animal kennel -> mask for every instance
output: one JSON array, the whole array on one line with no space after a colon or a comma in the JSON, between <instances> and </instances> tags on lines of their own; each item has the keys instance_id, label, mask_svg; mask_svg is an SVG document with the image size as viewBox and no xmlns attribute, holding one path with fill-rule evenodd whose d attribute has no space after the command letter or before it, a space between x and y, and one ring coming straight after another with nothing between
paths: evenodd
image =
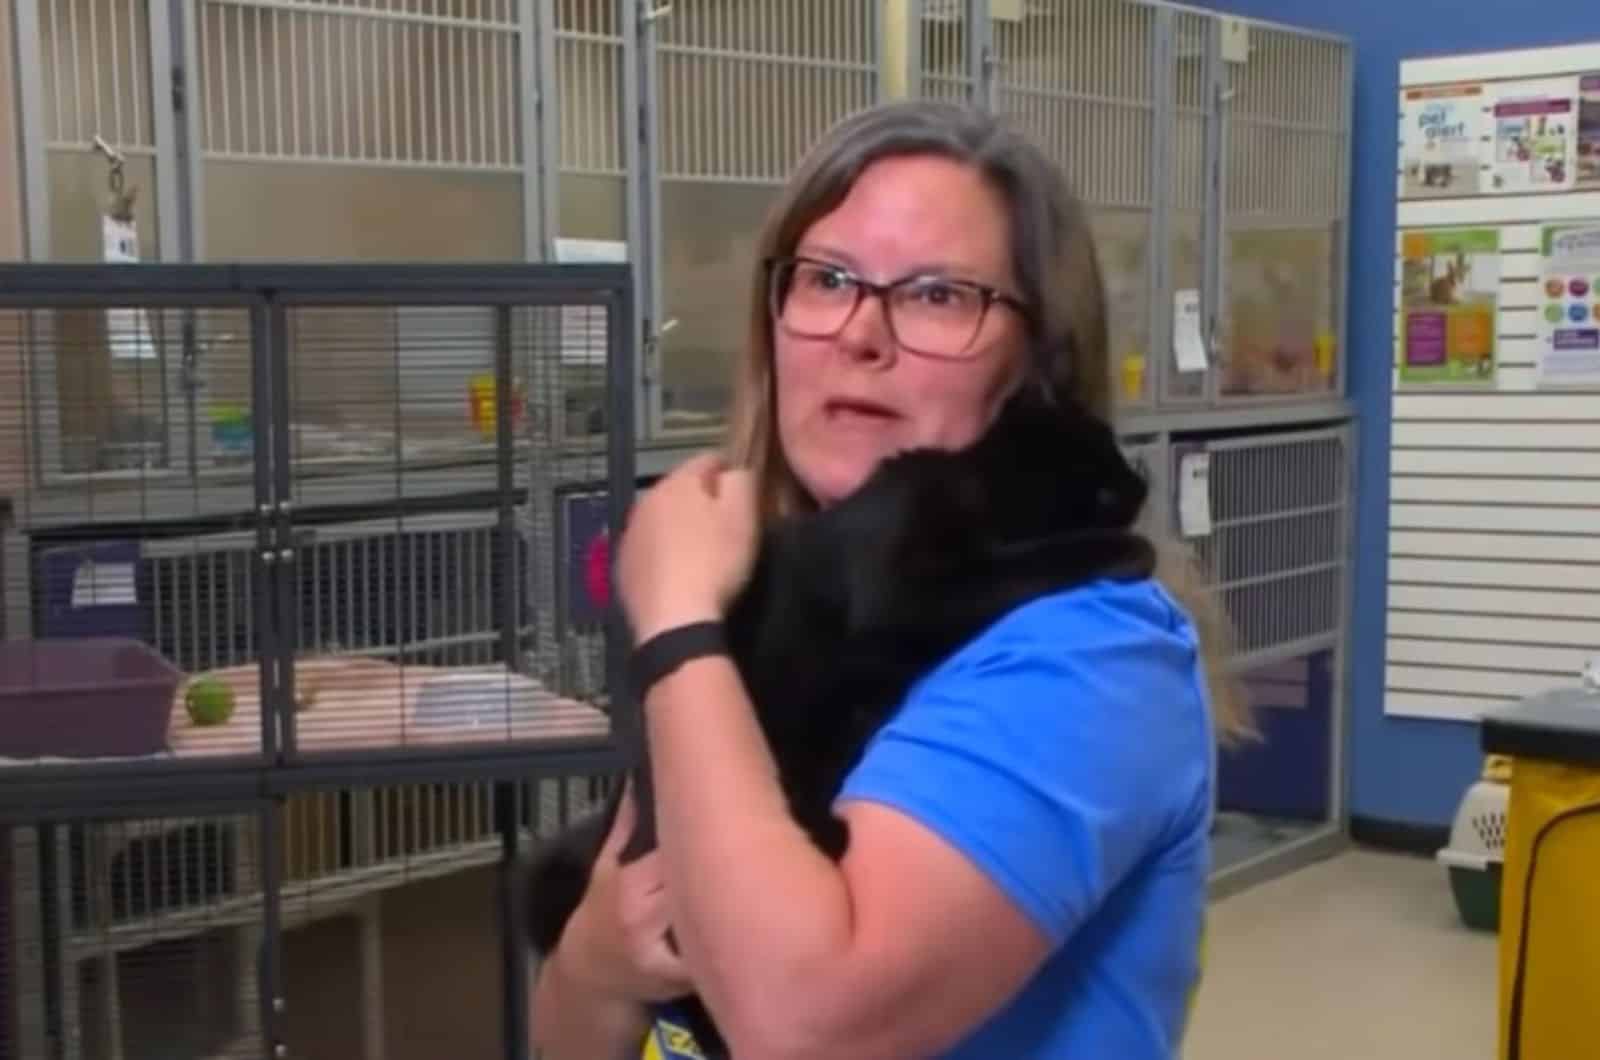
<instances>
[{"instance_id":1,"label":"animal kennel","mask_svg":"<svg viewBox=\"0 0 1600 1060\"><path fill-rule=\"evenodd\" d=\"M461 1034L458 1008L432 1028L396 998L418 994L429 947L504 935L504 961L481 953L476 998L482 1044L496 1050L522 1029L526 957L510 932L516 915L496 873L526 835L549 832L597 797L619 762L605 612L565 591L592 544L616 526L634 485L629 271L613 265L488 267L67 267L1 269L2 354L36 395L39 363L73 364L103 350L129 315L157 342L239 327L206 368L245 429L166 465L44 476L23 492L6 546L8 629L0 803L5 822L4 1056L96 1057L305 1055L437 1055L438 1034ZM596 353L607 403L603 435L565 431L561 360L578 348ZM10 422L35 436L104 411L88 400L55 403L49 421L18 401L5 406ZM327 961L350 972L328 989L350 993L349 1011L316 1016L315 965ZM429 894L453 895L467 906L428 925L399 917ZM575 490L606 498L573 518ZM327 436L360 440L332 452Z\"/></svg>"}]
</instances>

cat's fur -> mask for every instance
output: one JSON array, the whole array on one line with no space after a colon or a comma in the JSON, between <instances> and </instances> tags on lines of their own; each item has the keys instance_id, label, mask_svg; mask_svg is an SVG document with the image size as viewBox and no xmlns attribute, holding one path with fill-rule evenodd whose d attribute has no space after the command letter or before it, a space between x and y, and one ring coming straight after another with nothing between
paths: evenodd
<instances>
[{"instance_id":1,"label":"cat's fur","mask_svg":"<svg viewBox=\"0 0 1600 1060\"><path fill-rule=\"evenodd\" d=\"M752 577L727 614L729 648L780 771L781 783L795 819L830 858L840 858L849 842L846 827L832 812L833 800L873 734L889 720L913 683L996 620L1023 603L1094 579L1147 577L1155 565L1152 545L1132 529L1146 498L1146 485L1127 463L1109 426L1084 413L1054 405L1030 389L1010 399L984 437L963 451L912 450L884 461L857 492L829 509L780 521L764 533ZM603 809L539 849L527 871L527 923L530 945L541 955L552 950L587 884L591 865L617 811L616 793ZM624 859L654 848L654 817L646 764L634 772L639 822ZM709 1056L727 1055L702 1006L689 999L697 1036Z\"/></svg>"}]
</instances>

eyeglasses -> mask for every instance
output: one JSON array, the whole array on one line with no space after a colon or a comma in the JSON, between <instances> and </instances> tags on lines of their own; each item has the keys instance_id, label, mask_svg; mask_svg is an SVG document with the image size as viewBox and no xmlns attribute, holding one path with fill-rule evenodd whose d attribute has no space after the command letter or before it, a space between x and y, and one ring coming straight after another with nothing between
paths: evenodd
<instances>
[{"instance_id":1,"label":"eyeglasses","mask_svg":"<svg viewBox=\"0 0 1600 1060\"><path fill-rule=\"evenodd\" d=\"M974 344L993 304L1005 303L1027 318L1026 306L1018 299L988 285L928 275L911 276L888 284L874 284L837 265L802 257L769 260L769 305L774 318L787 332L802 338L826 339L836 337L854 316L866 294L874 295L882 302L889 330L898 347L923 356L945 359L963 359L976 355Z\"/></svg>"}]
</instances>

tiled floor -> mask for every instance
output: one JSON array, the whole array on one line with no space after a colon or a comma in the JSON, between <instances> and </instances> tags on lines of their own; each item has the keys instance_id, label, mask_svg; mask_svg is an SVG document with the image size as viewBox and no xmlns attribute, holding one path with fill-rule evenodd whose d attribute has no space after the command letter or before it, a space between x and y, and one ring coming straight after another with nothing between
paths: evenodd
<instances>
[{"instance_id":1,"label":"tiled floor","mask_svg":"<svg viewBox=\"0 0 1600 1060\"><path fill-rule=\"evenodd\" d=\"M1492 1060L1495 1053L1495 941L1492 935L1468 931L1457 919L1444 871L1429 860L1354 851L1222 900L1212 909L1208 966L1184 1060L1266 1060L1281 1057L1297 1060Z\"/></svg>"}]
</instances>

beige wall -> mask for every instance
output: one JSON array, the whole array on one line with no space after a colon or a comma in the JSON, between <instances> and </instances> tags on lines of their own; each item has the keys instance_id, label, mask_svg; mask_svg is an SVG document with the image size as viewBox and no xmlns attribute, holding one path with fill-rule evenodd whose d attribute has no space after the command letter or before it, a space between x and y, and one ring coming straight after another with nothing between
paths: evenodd
<instances>
[{"instance_id":1,"label":"beige wall","mask_svg":"<svg viewBox=\"0 0 1600 1060\"><path fill-rule=\"evenodd\" d=\"M381 981L373 985L382 1015L384 1060L433 1060L498 1056L501 1052L501 986L495 867L489 866L398 887L381 895ZM285 1038L293 1056L357 1060L366 1055L364 1021L369 985L363 981L361 923L351 915L320 920L284 934Z\"/></svg>"},{"instance_id":2,"label":"beige wall","mask_svg":"<svg viewBox=\"0 0 1600 1060\"><path fill-rule=\"evenodd\" d=\"M496 867L488 866L389 891L382 904L386 1060L431 1060L501 1056L501 970Z\"/></svg>"},{"instance_id":3,"label":"beige wall","mask_svg":"<svg viewBox=\"0 0 1600 1060\"><path fill-rule=\"evenodd\" d=\"M361 962L360 923L354 916L343 916L320 921L282 935L282 977L285 999L283 1019L284 1039L292 1055L309 1058L326 1057L359 1060L366 1055L363 1050L363 988Z\"/></svg>"}]
</instances>

